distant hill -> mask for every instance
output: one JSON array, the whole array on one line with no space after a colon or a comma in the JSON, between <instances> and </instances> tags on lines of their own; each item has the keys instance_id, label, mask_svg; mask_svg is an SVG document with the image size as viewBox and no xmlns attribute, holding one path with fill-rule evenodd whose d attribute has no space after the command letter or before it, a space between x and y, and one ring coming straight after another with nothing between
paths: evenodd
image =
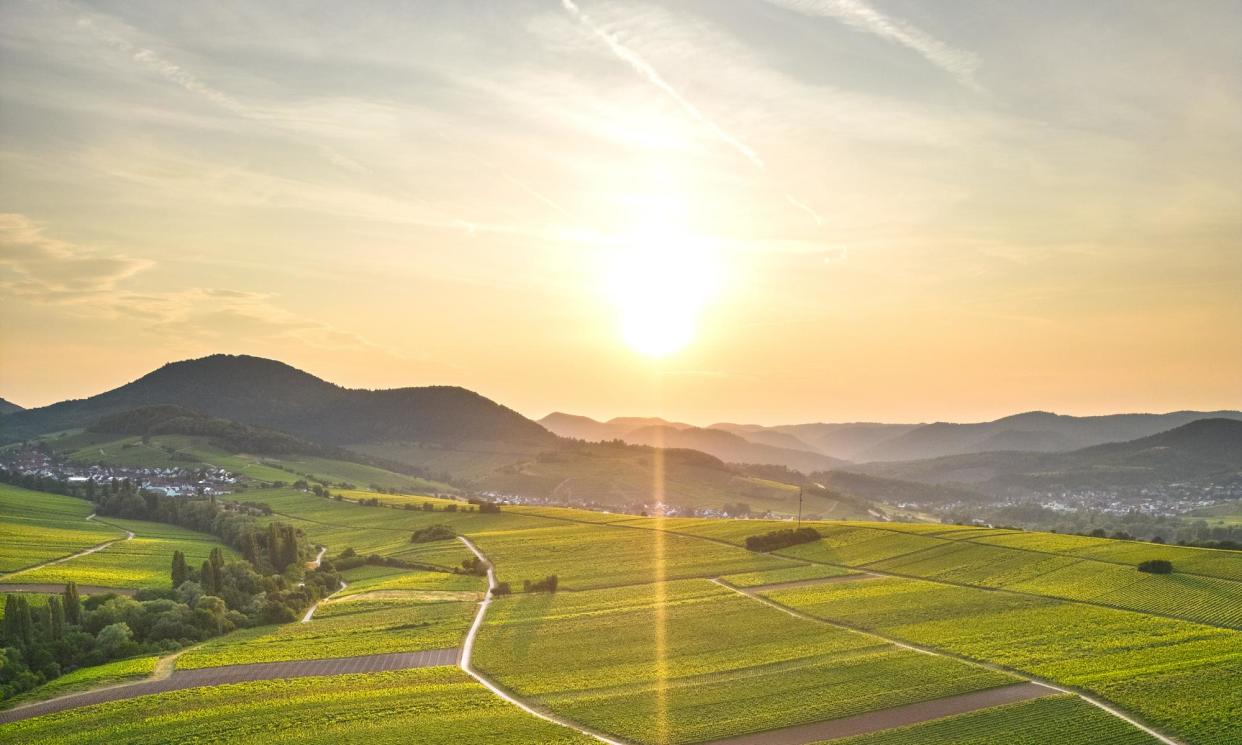
<instances>
[{"instance_id":1,"label":"distant hill","mask_svg":"<svg viewBox=\"0 0 1242 745\"><path fill-rule=\"evenodd\" d=\"M666 426L648 426L629 432L623 439L629 443L660 447L690 449L708 453L726 462L781 465L805 472L825 469L840 465L843 461L813 452L785 448L753 442L733 433L721 430L692 427L683 429Z\"/></svg>"},{"instance_id":2,"label":"distant hill","mask_svg":"<svg viewBox=\"0 0 1242 745\"><path fill-rule=\"evenodd\" d=\"M722 428L702 428L657 418L619 417L604 423L585 417L555 412L540 420L541 424L558 435L592 442L619 440L627 443L657 447L692 449L713 455L725 462L782 465L805 472L830 468L843 462L818 452L791 436L776 432L758 431L754 433L744 430L735 433ZM787 447L777 442L793 443L796 447Z\"/></svg>"},{"instance_id":3,"label":"distant hill","mask_svg":"<svg viewBox=\"0 0 1242 745\"><path fill-rule=\"evenodd\" d=\"M1027 412L988 422L961 424L941 422L919 426L899 435L883 440L856 454L859 461L904 461L1000 450L1019 450L1039 452L1063 452L1110 442L1124 442L1148 436L1204 418L1226 418L1242 420L1242 411L1201 412L1181 411L1164 414L1127 414L1085 417L1064 416L1045 412Z\"/></svg>"},{"instance_id":4,"label":"distant hill","mask_svg":"<svg viewBox=\"0 0 1242 745\"><path fill-rule=\"evenodd\" d=\"M846 423L811 423L762 427L758 425L712 425L717 428L746 427L750 433L738 432L749 439L757 441L757 430L791 436L809 445L811 449L829 456L845 460L862 460L862 454L878 443L901 435L922 425L861 422Z\"/></svg>"},{"instance_id":5,"label":"distant hill","mask_svg":"<svg viewBox=\"0 0 1242 745\"><path fill-rule=\"evenodd\" d=\"M599 442L611 440L625 440L625 436L634 430L655 426L663 426L679 429L693 428L693 425L673 422L657 417L619 417L603 422L588 417L558 412L553 412L537 422L550 431L562 437L583 440L589 442Z\"/></svg>"},{"instance_id":6,"label":"distant hill","mask_svg":"<svg viewBox=\"0 0 1242 745\"><path fill-rule=\"evenodd\" d=\"M848 466L849 471L887 478L935 484L953 484L992 494L1011 493L1015 490L1054 490L1058 488L1123 488L1193 481L1222 481L1242 475L1242 420L1230 418L1208 418L1194 421L1163 432L1124 442L1102 444L1063 453L1044 453L1011 451L974 453L900 462L875 462Z\"/></svg>"},{"instance_id":7,"label":"distant hill","mask_svg":"<svg viewBox=\"0 0 1242 745\"><path fill-rule=\"evenodd\" d=\"M550 432L519 414L464 388L441 386L370 391L342 388L278 361L248 356L216 355L169 364L127 385L87 399L68 401L5 416L0 431L6 438L13 439L88 425L102 417L145 406L175 405L216 417L281 431L321 444L337 446L390 441L445 443L476 441L549 445L557 440Z\"/></svg>"},{"instance_id":8,"label":"distant hill","mask_svg":"<svg viewBox=\"0 0 1242 745\"><path fill-rule=\"evenodd\" d=\"M0 415L15 413L23 410L23 407L8 401L0 397Z\"/></svg>"}]
</instances>

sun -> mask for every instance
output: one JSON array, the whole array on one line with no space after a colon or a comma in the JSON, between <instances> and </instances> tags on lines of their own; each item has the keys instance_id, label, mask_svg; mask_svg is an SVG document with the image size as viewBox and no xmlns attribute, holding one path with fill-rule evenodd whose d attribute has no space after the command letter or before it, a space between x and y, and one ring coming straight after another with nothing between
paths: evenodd
<instances>
[{"instance_id":1,"label":"sun","mask_svg":"<svg viewBox=\"0 0 1242 745\"><path fill-rule=\"evenodd\" d=\"M662 358L680 351L694 340L701 312L716 290L719 278L719 265L703 239L666 227L644 230L634 235L615 251L608 269L607 285L617 309L620 335L631 349L650 358Z\"/></svg>"}]
</instances>

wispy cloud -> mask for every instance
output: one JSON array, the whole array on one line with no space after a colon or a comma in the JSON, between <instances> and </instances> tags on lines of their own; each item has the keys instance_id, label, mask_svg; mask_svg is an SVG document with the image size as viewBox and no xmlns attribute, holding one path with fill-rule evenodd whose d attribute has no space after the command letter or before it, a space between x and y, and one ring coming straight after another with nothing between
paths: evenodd
<instances>
[{"instance_id":1,"label":"wispy cloud","mask_svg":"<svg viewBox=\"0 0 1242 745\"><path fill-rule=\"evenodd\" d=\"M617 57L628 64L641 76L672 99L693 119L706 128L720 140L739 153L757 167L763 168L764 162L755 150L712 120L668 82L646 59L621 41L618 37L596 23L572 0L562 0L562 5L567 12L606 44Z\"/></svg>"},{"instance_id":2,"label":"wispy cloud","mask_svg":"<svg viewBox=\"0 0 1242 745\"><path fill-rule=\"evenodd\" d=\"M877 36L910 49L950 74L962 84L974 90L981 90L974 76L980 64L978 56L972 52L954 47L932 36L904 20L887 15L863 0L765 0L771 4L806 16L833 18L857 30Z\"/></svg>"},{"instance_id":3,"label":"wispy cloud","mask_svg":"<svg viewBox=\"0 0 1242 745\"><path fill-rule=\"evenodd\" d=\"M60 303L79 303L93 300L100 294L112 291L118 283L150 267L152 262L116 253L110 253L80 246L44 235L43 227L22 214L0 213L0 266L8 271L0 274L0 286L7 292L41 302Z\"/></svg>"}]
</instances>

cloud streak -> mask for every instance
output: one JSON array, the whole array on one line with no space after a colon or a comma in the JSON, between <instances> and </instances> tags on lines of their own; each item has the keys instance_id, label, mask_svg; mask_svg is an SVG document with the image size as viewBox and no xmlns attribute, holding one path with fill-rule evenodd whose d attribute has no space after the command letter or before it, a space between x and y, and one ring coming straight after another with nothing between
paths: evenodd
<instances>
[{"instance_id":1,"label":"cloud streak","mask_svg":"<svg viewBox=\"0 0 1242 745\"><path fill-rule=\"evenodd\" d=\"M92 300L100 294L110 292L122 281L152 266L152 262L119 254L108 254L45 236L42 227L24 215L13 213L0 214L0 267L6 270L7 277L0 274L0 285L6 292L47 303L77 303Z\"/></svg>"},{"instance_id":2,"label":"cloud streak","mask_svg":"<svg viewBox=\"0 0 1242 745\"><path fill-rule=\"evenodd\" d=\"M972 52L953 47L903 20L886 15L863 0L764 0L770 4L810 17L825 17L835 19L856 30L874 35L905 47L919 54L931 63L952 75L959 83L973 90L982 90L975 78L980 62L978 56Z\"/></svg>"},{"instance_id":3,"label":"cloud streak","mask_svg":"<svg viewBox=\"0 0 1242 745\"><path fill-rule=\"evenodd\" d=\"M764 168L764 161L755 150L706 116L702 111L679 92L649 63L635 51L620 41L617 36L598 25L572 0L562 0L562 5L567 12L598 38L603 41L613 54L626 63L638 74L677 103L687 115L710 131L718 139L740 154L757 167Z\"/></svg>"}]
</instances>

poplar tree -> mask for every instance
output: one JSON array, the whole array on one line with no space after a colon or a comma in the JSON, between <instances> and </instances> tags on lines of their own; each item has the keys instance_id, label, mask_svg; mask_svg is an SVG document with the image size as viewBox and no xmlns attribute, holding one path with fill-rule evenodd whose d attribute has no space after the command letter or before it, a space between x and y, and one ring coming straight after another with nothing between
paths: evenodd
<instances>
[{"instance_id":1,"label":"poplar tree","mask_svg":"<svg viewBox=\"0 0 1242 745\"><path fill-rule=\"evenodd\" d=\"M67 583L64 592L64 608L65 618L68 623L72 625L81 625L81 604L77 589L75 582L71 581Z\"/></svg>"}]
</instances>

